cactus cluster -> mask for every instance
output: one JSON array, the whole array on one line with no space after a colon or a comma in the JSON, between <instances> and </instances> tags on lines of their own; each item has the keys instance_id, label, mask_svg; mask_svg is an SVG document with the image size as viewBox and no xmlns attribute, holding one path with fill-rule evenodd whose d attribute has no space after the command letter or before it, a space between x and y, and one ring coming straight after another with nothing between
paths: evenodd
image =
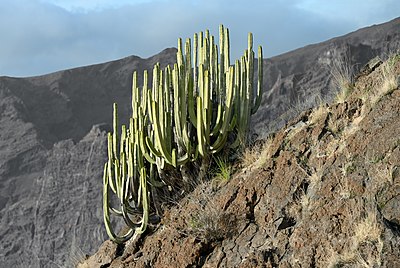
<instances>
[{"instance_id":1,"label":"cactus cluster","mask_svg":"<svg viewBox=\"0 0 400 268\"><path fill-rule=\"evenodd\" d=\"M208 167L212 155L227 147L234 148L245 143L251 114L255 113L261 102L262 72L262 47L258 48L258 85L254 90L254 55L252 33L248 37L248 47L241 58L231 65L230 56L229 31L221 25L219 30L219 51L214 39L208 30L194 35L193 46L189 37L182 45L182 39L178 39L177 61L174 65L162 69L159 64L155 64L152 75L152 84L150 88L147 70L143 74L143 86L139 88L137 71L133 73L132 90L132 115L129 121L129 126L122 125L121 130L118 129L118 113L116 103L114 108L113 132L108 134L108 160L104 165L103 188L103 205L105 226L109 237L117 243L122 243L134 235L145 231L151 210L156 208L156 190L166 188L170 189L176 186L168 177L166 171L171 169L180 171L180 180L188 183L203 176ZM125 234L119 235L114 233L110 219L110 212L122 217L129 229ZM188 177L188 172L183 171L194 161L201 163L195 177ZM116 197L113 203L110 197L111 190Z\"/></svg>"}]
</instances>

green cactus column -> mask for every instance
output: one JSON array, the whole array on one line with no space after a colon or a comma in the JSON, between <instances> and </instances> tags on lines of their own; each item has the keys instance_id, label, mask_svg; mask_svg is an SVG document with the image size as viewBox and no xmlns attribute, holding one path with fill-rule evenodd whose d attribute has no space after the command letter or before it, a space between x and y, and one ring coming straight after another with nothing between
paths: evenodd
<instances>
[{"instance_id":1,"label":"green cactus column","mask_svg":"<svg viewBox=\"0 0 400 268\"><path fill-rule=\"evenodd\" d=\"M177 63L162 70L159 63L154 66L152 74L152 83L149 88L148 71L143 72L143 87L138 86L138 74L134 72L132 80L132 115L129 121L129 127L122 125L119 130L117 104L114 105L113 132L108 134L108 160L104 167L103 190L103 204L105 225L110 238L118 243L122 243L134 235L145 231L150 213L156 213L160 211L159 199L161 195L190 189L192 185L197 183L205 178L213 156L228 148L234 149L247 143L247 133L251 115L255 113L260 105L261 99L263 73L262 48L258 49L258 78L257 88L254 87L254 63L253 38L251 32L248 37L248 47L242 57L231 66L229 30L221 25L219 29L219 48L209 30L194 35L193 42L188 38L183 45L182 39L178 39ZM121 236L116 235L111 225L110 212L123 219L130 230ZM112 202L113 195L118 202L118 206Z\"/></svg>"}]
</instances>

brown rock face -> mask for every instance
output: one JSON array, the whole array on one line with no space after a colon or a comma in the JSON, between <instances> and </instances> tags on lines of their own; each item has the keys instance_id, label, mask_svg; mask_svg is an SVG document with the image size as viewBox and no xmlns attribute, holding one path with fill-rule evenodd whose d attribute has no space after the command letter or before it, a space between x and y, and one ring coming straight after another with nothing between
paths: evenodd
<instances>
[{"instance_id":1,"label":"brown rock face","mask_svg":"<svg viewBox=\"0 0 400 268\"><path fill-rule=\"evenodd\" d=\"M398 134L400 127L400 87L396 83L387 88L386 63L383 63L371 73L359 77L350 94L344 102L321 106L304 112L284 128L265 141L252 164L244 167L245 158L230 181L222 185L213 181L199 185L195 191L165 213L162 223L145 236L130 243L117 254L115 249L110 255L114 259L107 267L400 267L400 219L399 215L400 195L400 139ZM395 80L400 74L400 57L397 57L391 71Z\"/></svg>"}]
</instances>

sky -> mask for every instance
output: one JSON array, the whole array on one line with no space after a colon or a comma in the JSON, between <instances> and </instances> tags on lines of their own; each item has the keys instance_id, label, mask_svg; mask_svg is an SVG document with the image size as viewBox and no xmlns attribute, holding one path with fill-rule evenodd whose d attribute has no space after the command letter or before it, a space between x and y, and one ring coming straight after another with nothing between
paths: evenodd
<instances>
[{"instance_id":1,"label":"sky","mask_svg":"<svg viewBox=\"0 0 400 268\"><path fill-rule=\"evenodd\" d=\"M113 0L0 0L0 76L26 77L45 74L61 70L110 61L133 55L147 58L160 52L166 48L177 46L177 37L192 38L194 33L208 29L217 37L220 23L229 28L230 32L232 60L240 57L247 45L247 32L253 32L255 46L262 45L264 50L264 57L271 57L309 44L321 42L356 30L360 28L385 22L400 16L400 0L394 0Z\"/></svg>"}]
</instances>

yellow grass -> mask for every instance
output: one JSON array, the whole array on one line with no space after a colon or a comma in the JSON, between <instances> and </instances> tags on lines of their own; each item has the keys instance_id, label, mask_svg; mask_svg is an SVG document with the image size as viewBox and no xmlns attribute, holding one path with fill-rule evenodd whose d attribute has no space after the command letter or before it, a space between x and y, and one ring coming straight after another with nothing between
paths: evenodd
<instances>
[{"instance_id":1,"label":"yellow grass","mask_svg":"<svg viewBox=\"0 0 400 268\"><path fill-rule=\"evenodd\" d=\"M332 81L334 86L338 91L336 98L336 103L341 103L345 102L347 98L353 89L353 74L352 69L350 65L348 56L347 55L342 58L335 59L331 67L331 71Z\"/></svg>"}]
</instances>

